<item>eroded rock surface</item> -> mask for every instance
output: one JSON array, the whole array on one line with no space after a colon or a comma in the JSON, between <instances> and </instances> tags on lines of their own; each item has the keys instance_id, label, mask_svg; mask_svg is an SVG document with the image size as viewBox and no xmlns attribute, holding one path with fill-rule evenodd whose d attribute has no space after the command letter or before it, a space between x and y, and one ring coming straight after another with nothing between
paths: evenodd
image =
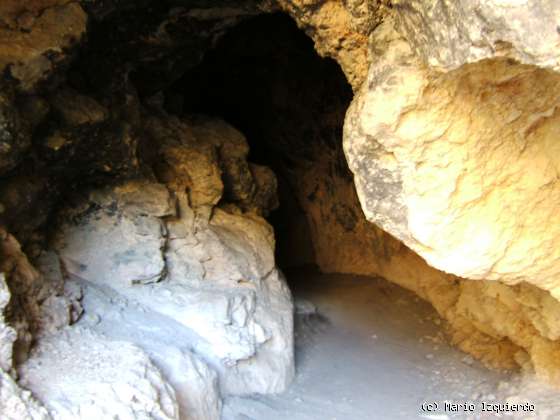
<instances>
[{"instance_id":1,"label":"eroded rock surface","mask_svg":"<svg viewBox=\"0 0 560 420\"><path fill-rule=\"evenodd\" d=\"M555 137L558 79L554 73L506 60L483 61L443 75L434 74L415 63L403 40L395 39L385 55L372 66L369 84L354 101L346 119L345 148L350 167L356 175L356 184L366 217L397 237L425 258L432 266L466 278L497 280L513 283L527 281L554 293L560 269L557 263L560 256L554 244L557 233L553 221L558 200L558 167Z\"/></svg>"},{"instance_id":2,"label":"eroded rock surface","mask_svg":"<svg viewBox=\"0 0 560 420\"><path fill-rule=\"evenodd\" d=\"M2 413L5 418L9 420L19 420L25 418L35 420L50 420L52 418L48 411L32 396L30 391L21 388L15 380L7 373L0 368L0 408L2 408Z\"/></svg>"},{"instance_id":3,"label":"eroded rock surface","mask_svg":"<svg viewBox=\"0 0 560 420\"><path fill-rule=\"evenodd\" d=\"M137 284L146 284L156 282L165 277L166 272L163 251L166 242L165 235L165 226L161 218L173 214L175 210L168 191L163 185L139 182L126 184L106 191L96 191L90 195L90 201L83 203L85 207L61 216L70 223L63 224L57 235L55 247L60 254L66 271L78 277L91 281L103 282L116 289Z\"/></svg>"},{"instance_id":4,"label":"eroded rock surface","mask_svg":"<svg viewBox=\"0 0 560 420\"><path fill-rule=\"evenodd\" d=\"M443 73L427 67L415 44L427 39L406 40L388 19L372 35L372 63L367 81L354 99L345 121L344 148L365 216L414 250L432 266L461 278L426 267L408 251L395 252L399 247L386 246L388 261L373 270L425 297L451 322L453 340L462 348L491 364L535 368L538 374L556 382L558 367L554 360L558 344L552 332L557 308L559 257L555 243L558 236L553 220L557 211L558 179L557 146L555 137L558 79L556 73L503 58L488 59ZM455 67L474 58L456 55ZM384 244L394 241L382 234ZM410 12L403 3L401 13ZM472 283L464 278L483 280ZM488 280L500 281L492 285Z\"/></svg>"},{"instance_id":5,"label":"eroded rock surface","mask_svg":"<svg viewBox=\"0 0 560 420\"><path fill-rule=\"evenodd\" d=\"M557 213L560 200L558 150L558 6L555 1L326 1L202 2L170 8L167 2L122 2L50 0L4 1L0 6L0 277L0 404L21 417L48 418L48 413L14 379L19 369L26 384L57 416L92 416L91 408L74 389L75 383L58 372L76 368L71 355L79 350L82 365L92 367L95 353L118 353L113 361L127 373L114 384L95 415L119 413L130 416L219 418L222 394L283 391L293 375L292 308L290 294L274 262L274 234L264 217L278 206L277 188L283 190L296 223L288 225L298 262L317 263L322 270L384 276L429 300L449 323L451 340L491 366L533 369L546 380L560 384L558 359L560 278ZM274 44L249 32L221 50L218 43L231 27L262 12L286 11L312 39L317 53L337 60L356 94L346 117L344 151L353 176L348 172L340 146L340 126L352 93L327 62L315 62L304 54L285 54L284 45L306 43L279 31ZM217 118L183 115L191 111L225 112L229 111L256 144L265 143L281 183L268 167L248 162L249 147L242 133ZM86 369L82 378L87 387L98 385L95 369ZM143 373L124 361L129 355L146 369ZM258 32L273 21L247 23ZM196 73L206 56L212 70ZM67 401L62 406L53 386L62 389ZM113 376L114 365L108 364L101 373ZM214 46L226 59L212 58ZM48 364L48 372L37 369L39 362ZM58 253L44 252L50 244ZM45 373L56 379L50 386Z\"/></svg>"},{"instance_id":6,"label":"eroded rock surface","mask_svg":"<svg viewBox=\"0 0 560 420\"><path fill-rule=\"evenodd\" d=\"M65 283L82 286L83 314L77 326L102 333L102 340L130 342L143 349L175 392L172 399L180 408L174 411L161 402L152 403L164 418L214 419L219 417L222 395L282 392L294 376L293 343L293 311L290 293L274 260L274 235L271 227L258 213L267 209L269 198L258 211L245 213L233 204L214 207L225 192L220 176L240 177L238 168L246 168L247 179L244 184L250 187L248 196L229 195L246 204L265 185L261 196L275 195L273 176L263 170L266 181L257 183L246 161L247 145L242 135L221 121L207 119L192 123L162 116L149 122L152 137L156 140L166 163L175 157L183 160L183 165L170 165L157 171L168 185L146 180L134 180L95 190L83 197L77 197L73 205L59 214L59 225L52 245L59 255L63 272L71 278ZM52 403L54 390L36 373L23 382L41 397ZM72 330L61 329L45 335L43 341L51 343L52 348L41 353L46 357L59 345L68 347ZM78 413L83 416L85 403L68 396L70 402L63 408L51 406L54 411ZM103 412L117 412L130 404L121 399L122 407L110 400ZM226 147L235 147L242 152L238 157L228 153L225 163L219 155ZM208 174L217 174L213 199L204 188L213 178ZM77 383L90 380L75 371L71 380ZM92 339L95 346L98 340L86 332L75 341ZM139 416L146 404L129 408ZM186 159L194 150L201 156L195 161ZM21 371L32 369L35 362L33 357ZM135 388L132 392L145 393L141 388ZM170 127L185 129L170 132Z\"/></svg>"},{"instance_id":7,"label":"eroded rock surface","mask_svg":"<svg viewBox=\"0 0 560 420\"><path fill-rule=\"evenodd\" d=\"M417 56L421 57L430 67L449 70L465 64L499 56L507 56L521 62L559 70L558 35L558 25L559 5L557 1L477 0L442 1L436 0L421 1L413 0L399 0L392 2L400 31L409 41Z\"/></svg>"},{"instance_id":8,"label":"eroded rock surface","mask_svg":"<svg viewBox=\"0 0 560 420\"><path fill-rule=\"evenodd\" d=\"M295 1L278 0L280 7L291 15L301 28L314 40L316 49L319 54L333 58L339 63L351 85L357 89L365 79L369 65L368 38L369 34L382 19L384 13L380 1L365 1L355 0L344 2L327 0Z\"/></svg>"},{"instance_id":9,"label":"eroded rock surface","mask_svg":"<svg viewBox=\"0 0 560 420\"><path fill-rule=\"evenodd\" d=\"M0 73L6 73L18 81L20 89L28 91L32 90L38 82L45 80L67 57L67 50L79 43L86 30L87 16L81 7L77 2L66 0L52 0L24 2L7 0L0 7L0 20L2 28L0 32Z\"/></svg>"},{"instance_id":10,"label":"eroded rock surface","mask_svg":"<svg viewBox=\"0 0 560 420\"><path fill-rule=\"evenodd\" d=\"M92 332L75 327L43 339L26 364L20 369L21 383L28 388L46 404L54 418L61 419L117 416L127 418L179 419L179 410L175 392L143 351L130 343L108 340L98 336Z\"/></svg>"}]
</instances>

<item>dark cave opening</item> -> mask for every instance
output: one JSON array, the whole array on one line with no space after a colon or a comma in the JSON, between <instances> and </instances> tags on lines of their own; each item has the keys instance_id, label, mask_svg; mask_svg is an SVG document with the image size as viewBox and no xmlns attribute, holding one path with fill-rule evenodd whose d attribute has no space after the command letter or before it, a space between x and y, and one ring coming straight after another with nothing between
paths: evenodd
<instances>
[{"instance_id":1,"label":"dark cave opening","mask_svg":"<svg viewBox=\"0 0 560 420\"><path fill-rule=\"evenodd\" d=\"M74 52L74 62L41 86L40 95L20 98L23 107L38 121L34 131L34 146L26 161L10 174L0 192L0 198L9 204L2 217L24 243L44 242L41 235L33 234L41 227L47 239L56 228L55 217L75 195L126 179L153 176L154 147L147 138L143 125L151 113L164 112L181 117L198 114L221 118L242 132L249 144L249 161L270 167L275 172L280 206L266 218L275 228L277 260L281 267L321 264L317 255L326 261L355 242L354 229L357 223L365 222L358 203L352 178L342 150L342 130L345 113L354 94L338 63L318 55L311 40L288 15L278 13L249 16L228 23L214 42L207 35L221 25L220 21L200 22L180 15L166 24L167 36L158 50L151 35L168 9L152 5L148 14L143 11L119 14L92 22L87 41ZM331 244L346 234L338 249ZM41 196L45 197L41 206L31 205ZM22 183L29 185L23 190L17 187ZM223 196L224 201L232 202L231 197Z\"/></svg>"},{"instance_id":2,"label":"dark cave opening","mask_svg":"<svg viewBox=\"0 0 560 420\"><path fill-rule=\"evenodd\" d=\"M165 107L168 112L180 115L198 113L220 117L239 129L247 138L250 148L249 160L272 168L277 177L280 206L268 217L276 232L278 264L284 268L315 263L314 248L310 229L320 230L321 226L310 226L315 220L307 216L304 201L313 201L313 193L305 192L302 186L310 172L315 172L319 183L329 183L329 178L340 176L352 181L342 150L342 130L345 112L352 98L352 90L338 64L330 59L321 58L314 49L313 42L299 29L291 18L283 13L256 17L233 28L206 54L200 64L187 72L176 82L165 90Z\"/></svg>"}]
</instances>

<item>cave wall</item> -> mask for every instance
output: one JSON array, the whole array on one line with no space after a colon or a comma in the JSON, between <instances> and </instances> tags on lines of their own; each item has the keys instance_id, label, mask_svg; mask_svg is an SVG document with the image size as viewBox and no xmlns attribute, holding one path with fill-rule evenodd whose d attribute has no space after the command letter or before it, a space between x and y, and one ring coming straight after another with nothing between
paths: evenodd
<instances>
[{"instance_id":1,"label":"cave wall","mask_svg":"<svg viewBox=\"0 0 560 420\"><path fill-rule=\"evenodd\" d=\"M220 119L178 118L167 115L156 94L200 61L204 51L232 26L262 10L251 1L224 9L221 4L191 8L171 7L173 2L69 2L3 3L0 52L2 96L0 123L2 146L2 180L0 188L2 294L0 410L18 418L59 416L103 418L107 416L214 419L220 416L222 397L231 394L279 392L288 387L294 372L291 294L274 263L274 234L263 216L276 206L276 178L270 169L247 161L248 146L242 134Z\"/></svg>"}]
</instances>

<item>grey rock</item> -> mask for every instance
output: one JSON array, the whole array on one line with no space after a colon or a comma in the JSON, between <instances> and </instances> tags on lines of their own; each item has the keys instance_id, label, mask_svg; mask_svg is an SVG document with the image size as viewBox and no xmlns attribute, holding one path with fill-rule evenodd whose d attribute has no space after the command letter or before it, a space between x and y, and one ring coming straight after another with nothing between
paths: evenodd
<instances>
[{"instance_id":1,"label":"grey rock","mask_svg":"<svg viewBox=\"0 0 560 420\"><path fill-rule=\"evenodd\" d=\"M560 67L560 53L558 47L558 23L557 18L560 11L560 2L552 0L523 1L511 0L400 0L393 2L400 31L407 38L416 54L428 65L445 70L450 70L464 64L498 56L507 56L524 63L547 67L558 71Z\"/></svg>"}]
</instances>

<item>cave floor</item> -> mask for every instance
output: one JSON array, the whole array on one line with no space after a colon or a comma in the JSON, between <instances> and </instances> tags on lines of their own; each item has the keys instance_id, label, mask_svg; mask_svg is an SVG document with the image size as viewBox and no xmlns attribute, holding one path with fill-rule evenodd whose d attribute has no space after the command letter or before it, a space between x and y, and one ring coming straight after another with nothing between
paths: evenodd
<instances>
[{"instance_id":1,"label":"cave floor","mask_svg":"<svg viewBox=\"0 0 560 420\"><path fill-rule=\"evenodd\" d=\"M306 270L288 274L298 311L296 318L296 354L297 372L295 381L286 393L274 396L229 397L225 402L223 419L227 420L396 419L497 418L495 414L481 411L482 401L490 403L519 402L529 401L535 404L534 418L559 418L560 405L557 393L527 378L486 369L470 357L445 342L442 322L431 306L411 293L382 279L345 275L326 275ZM475 402L475 412L470 414L461 411L456 413L443 411L444 402ZM424 402L437 402L440 408L434 412L421 411ZM504 413L503 417L511 418L511 413ZM532 418L525 413L524 418Z\"/></svg>"}]
</instances>

